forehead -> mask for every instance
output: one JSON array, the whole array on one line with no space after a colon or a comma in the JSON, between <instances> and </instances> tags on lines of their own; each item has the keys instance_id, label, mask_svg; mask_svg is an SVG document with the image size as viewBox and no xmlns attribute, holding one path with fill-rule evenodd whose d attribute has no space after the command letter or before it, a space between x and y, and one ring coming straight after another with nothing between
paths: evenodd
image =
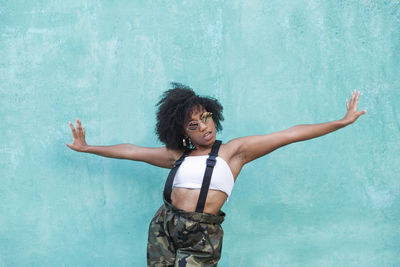
<instances>
[{"instance_id":1,"label":"forehead","mask_svg":"<svg viewBox=\"0 0 400 267\"><path fill-rule=\"evenodd\" d=\"M200 118L200 117L204 112L208 112L207 111L203 106L193 106L189 114L189 119L195 119L195 120L199 118Z\"/></svg>"}]
</instances>

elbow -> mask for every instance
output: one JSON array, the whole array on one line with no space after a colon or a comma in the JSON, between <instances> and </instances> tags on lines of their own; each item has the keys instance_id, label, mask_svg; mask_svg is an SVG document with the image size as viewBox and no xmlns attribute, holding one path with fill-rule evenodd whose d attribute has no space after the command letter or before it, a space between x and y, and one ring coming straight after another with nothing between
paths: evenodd
<instances>
[{"instance_id":1,"label":"elbow","mask_svg":"<svg viewBox=\"0 0 400 267\"><path fill-rule=\"evenodd\" d=\"M301 137L296 129L296 126L294 126L282 132L282 137L281 146L283 146L291 144L297 142L302 141Z\"/></svg>"}]
</instances>

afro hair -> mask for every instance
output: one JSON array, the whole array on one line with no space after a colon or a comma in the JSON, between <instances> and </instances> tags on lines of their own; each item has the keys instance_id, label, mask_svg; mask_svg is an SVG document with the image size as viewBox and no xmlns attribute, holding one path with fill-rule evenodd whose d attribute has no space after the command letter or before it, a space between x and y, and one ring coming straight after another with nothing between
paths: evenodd
<instances>
[{"instance_id":1,"label":"afro hair","mask_svg":"<svg viewBox=\"0 0 400 267\"><path fill-rule=\"evenodd\" d=\"M156 105L158 109L156 114L157 118L156 129L156 133L160 141L165 144L168 149L174 149L179 150L184 148L182 141L184 137L185 130L185 126L189 121L193 112L201 107L205 108L208 112L212 112L217 133L223 129L221 123L224 119L222 114L223 108L216 98L205 96L199 96L189 87L180 83L175 82L171 82L173 88L166 91L162 94L161 99Z\"/></svg>"}]
</instances>

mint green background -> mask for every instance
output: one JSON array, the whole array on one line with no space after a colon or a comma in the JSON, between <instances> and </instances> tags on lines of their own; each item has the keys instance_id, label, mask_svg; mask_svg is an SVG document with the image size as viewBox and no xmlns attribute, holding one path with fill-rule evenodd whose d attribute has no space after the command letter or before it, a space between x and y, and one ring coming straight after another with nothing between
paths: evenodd
<instances>
[{"instance_id":1,"label":"mint green background","mask_svg":"<svg viewBox=\"0 0 400 267\"><path fill-rule=\"evenodd\" d=\"M0 1L0 266L145 266L148 223L162 202L162 190L168 171L144 163L106 158L72 151L65 144L73 141L68 123L80 117L86 129L87 143L95 145L130 143L145 146L159 146L154 131L156 102L172 80L188 84L200 94L215 96L224 106L224 131L217 137L225 141L241 136L270 133L299 124L318 123L342 118L346 112L345 101L355 87L363 93L358 107L369 111L354 124L324 137L284 147L245 166L237 181L230 200L222 209L228 214L223 225L225 233L221 266L400 266L400 123L399 118L400 90L400 1L260 1L67 1L43 0L39 1Z\"/></svg>"}]
</instances>

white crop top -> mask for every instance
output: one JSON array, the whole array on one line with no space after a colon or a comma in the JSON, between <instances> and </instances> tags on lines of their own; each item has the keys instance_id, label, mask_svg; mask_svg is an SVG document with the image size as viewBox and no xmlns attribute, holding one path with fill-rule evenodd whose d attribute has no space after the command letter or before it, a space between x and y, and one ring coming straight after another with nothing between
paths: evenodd
<instances>
[{"instance_id":1,"label":"white crop top","mask_svg":"<svg viewBox=\"0 0 400 267\"><path fill-rule=\"evenodd\" d=\"M209 155L201 155L199 156L186 156L184 160L178 169L174 178L173 187L178 187L196 189L201 189L201 187L206 167L206 161ZM209 189L213 189L222 191L226 193L229 199L232 190L234 185L234 178L231 170L229 166L226 161L222 158L218 156L216 159L216 164L214 167L211 178L210 185Z\"/></svg>"}]
</instances>

